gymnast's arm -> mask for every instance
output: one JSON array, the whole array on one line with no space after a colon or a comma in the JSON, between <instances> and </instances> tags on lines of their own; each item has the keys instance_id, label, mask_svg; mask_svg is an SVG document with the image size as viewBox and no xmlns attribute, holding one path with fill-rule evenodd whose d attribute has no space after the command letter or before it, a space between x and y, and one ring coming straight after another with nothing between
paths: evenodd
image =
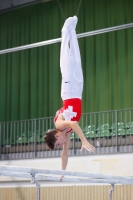
<instances>
[{"instance_id":1,"label":"gymnast's arm","mask_svg":"<svg viewBox=\"0 0 133 200\"><path fill-rule=\"evenodd\" d=\"M56 127L58 127L60 129L68 128L72 128L74 132L78 135L81 140L82 143L81 150L85 148L87 150L91 152L95 151L94 150L94 147L87 141L80 127L76 121L67 121L63 120L62 114L61 113L56 122Z\"/></svg>"},{"instance_id":2,"label":"gymnast's arm","mask_svg":"<svg viewBox=\"0 0 133 200\"><path fill-rule=\"evenodd\" d=\"M63 148L61 158L62 166L62 170L65 170L67 166L68 160L68 153L70 142L70 137L68 133L66 136L67 140L66 143L63 144ZM61 182L63 177L63 176L61 176L60 179Z\"/></svg>"}]
</instances>

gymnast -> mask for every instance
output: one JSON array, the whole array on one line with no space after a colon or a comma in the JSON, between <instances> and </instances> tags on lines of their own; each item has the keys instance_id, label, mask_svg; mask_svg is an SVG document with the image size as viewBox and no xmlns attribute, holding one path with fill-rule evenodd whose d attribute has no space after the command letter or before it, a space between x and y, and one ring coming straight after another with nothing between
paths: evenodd
<instances>
[{"instance_id":1,"label":"gymnast","mask_svg":"<svg viewBox=\"0 0 133 200\"><path fill-rule=\"evenodd\" d=\"M93 152L95 148L87 141L80 127L77 122L79 121L81 116L82 110L82 101L83 79L83 75L81 65L80 51L79 49L78 42L75 29L76 29L77 22L78 20L76 16L72 17L70 17L66 20L62 29L62 37L60 57L60 68L62 76L61 96L63 101L63 107L57 111L54 120L55 125L56 129L51 131L47 132L45 136L45 140L50 149L53 149L58 146L63 146L63 149L61 157L62 159L62 170L65 170L67 165L68 159L68 153L70 141L70 135L69 133L73 130L79 137L81 141L82 145L80 150L85 149L88 151Z\"/></svg>"}]
</instances>

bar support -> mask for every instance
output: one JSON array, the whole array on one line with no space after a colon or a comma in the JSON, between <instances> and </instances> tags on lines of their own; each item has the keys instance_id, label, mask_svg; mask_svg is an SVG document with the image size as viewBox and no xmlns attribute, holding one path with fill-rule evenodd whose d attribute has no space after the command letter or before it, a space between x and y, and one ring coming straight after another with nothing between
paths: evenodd
<instances>
[{"instance_id":1,"label":"bar support","mask_svg":"<svg viewBox=\"0 0 133 200\"><path fill-rule=\"evenodd\" d=\"M17 177L26 178L30 179L32 184L36 184L36 200L40 200L40 190L41 186L39 181L37 180L45 180L58 181L59 183L59 176L62 175L68 176L63 178L63 181L67 182L76 183L74 182L83 183L89 183L87 184L94 183L107 184L111 184L111 188L109 191L109 200L112 200L112 193L114 190L114 186L115 184L124 185L128 184L133 185L133 178L131 177L114 176L102 174L85 173L81 172L76 172L61 170L57 170L41 169L31 168L17 167L2 165L0 165L0 176L10 176Z\"/></svg>"},{"instance_id":2,"label":"bar support","mask_svg":"<svg viewBox=\"0 0 133 200\"><path fill-rule=\"evenodd\" d=\"M36 200L40 200L40 184L36 179L35 183L36 181Z\"/></svg>"},{"instance_id":3,"label":"bar support","mask_svg":"<svg viewBox=\"0 0 133 200\"><path fill-rule=\"evenodd\" d=\"M36 184L36 200L40 200L40 187L41 187L39 182L40 181L36 180L35 175L32 174L31 184L32 182L32 184Z\"/></svg>"},{"instance_id":4,"label":"bar support","mask_svg":"<svg viewBox=\"0 0 133 200\"><path fill-rule=\"evenodd\" d=\"M112 192L115 191L114 186L114 184L111 184L111 189L109 191L109 200L112 200Z\"/></svg>"},{"instance_id":5,"label":"bar support","mask_svg":"<svg viewBox=\"0 0 133 200\"><path fill-rule=\"evenodd\" d=\"M63 170L54 170L38 168L34 168L22 167L12 166L0 165L0 172L5 171L12 172L29 173L34 176L35 175L39 174L43 175L47 175L46 174L50 176L51 175L59 175L68 176L73 177L71 176L77 177L97 179L105 179L111 181L109 180L124 181L128 182L130 183L128 184L133 183L133 178L131 177L118 176L103 174L98 174L82 172L78 172Z\"/></svg>"}]
</instances>

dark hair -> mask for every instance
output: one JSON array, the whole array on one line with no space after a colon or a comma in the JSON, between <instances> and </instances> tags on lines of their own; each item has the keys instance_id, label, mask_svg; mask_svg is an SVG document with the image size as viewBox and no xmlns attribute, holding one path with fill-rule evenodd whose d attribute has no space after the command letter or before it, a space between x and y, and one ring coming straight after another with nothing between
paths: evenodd
<instances>
[{"instance_id":1,"label":"dark hair","mask_svg":"<svg viewBox=\"0 0 133 200\"><path fill-rule=\"evenodd\" d=\"M53 150L54 149L54 145L57 139L56 139L55 135L57 132L57 130L55 129L50 131L46 133L45 132L44 138L46 142L46 144L47 144L49 148Z\"/></svg>"}]
</instances>

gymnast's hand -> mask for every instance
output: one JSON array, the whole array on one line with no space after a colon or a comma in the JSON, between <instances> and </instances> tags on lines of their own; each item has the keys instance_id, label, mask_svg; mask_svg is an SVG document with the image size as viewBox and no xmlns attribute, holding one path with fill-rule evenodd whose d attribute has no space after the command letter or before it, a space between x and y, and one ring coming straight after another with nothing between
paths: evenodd
<instances>
[{"instance_id":1,"label":"gymnast's hand","mask_svg":"<svg viewBox=\"0 0 133 200\"><path fill-rule=\"evenodd\" d=\"M84 148L85 149L90 152L94 152L95 151L95 147L93 146L86 140L86 139L82 141L82 145L80 150L81 152Z\"/></svg>"},{"instance_id":2,"label":"gymnast's hand","mask_svg":"<svg viewBox=\"0 0 133 200\"><path fill-rule=\"evenodd\" d=\"M60 181L61 183L64 176L62 174L60 177Z\"/></svg>"}]
</instances>

